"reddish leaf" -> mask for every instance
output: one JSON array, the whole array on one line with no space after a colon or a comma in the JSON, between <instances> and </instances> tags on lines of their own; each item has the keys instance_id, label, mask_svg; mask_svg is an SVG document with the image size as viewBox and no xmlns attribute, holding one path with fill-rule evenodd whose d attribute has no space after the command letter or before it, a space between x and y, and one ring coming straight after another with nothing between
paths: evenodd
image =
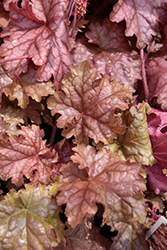
<instances>
[{"instance_id":1,"label":"reddish leaf","mask_svg":"<svg viewBox=\"0 0 167 250\"><path fill-rule=\"evenodd\" d=\"M148 184L150 188L150 189L154 190L155 194L159 194L161 190L161 192L167 192L167 178L165 174L163 174L162 169L166 168L166 166L162 165L162 164L158 162L151 166L147 166Z\"/></svg>"},{"instance_id":2,"label":"reddish leaf","mask_svg":"<svg viewBox=\"0 0 167 250\"><path fill-rule=\"evenodd\" d=\"M10 17L12 20L6 29L2 33L1 37L10 36L4 39L4 44L1 45L0 51L0 55L7 59L16 57L27 56L32 59L37 66L40 66L36 72L36 79L39 81L48 81L53 74L57 88L59 83L71 65L71 61L68 50L68 34L65 13L67 5L67 0L60 1L56 0L48 1L43 0L33 1L24 0L22 3L22 8L18 8L16 3L10 3ZM22 71L25 72L27 65L23 59L22 59L4 63L4 67L9 71L12 76L14 74L19 75Z\"/></svg>"},{"instance_id":3,"label":"reddish leaf","mask_svg":"<svg viewBox=\"0 0 167 250\"><path fill-rule=\"evenodd\" d=\"M86 213L95 214L97 210L96 202L103 204L105 211L104 217L107 219L107 222L116 221L126 221L132 219L136 219L142 222L145 220L145 209L142 204L143 198L141 191L145 189L144 179L139 174L141 166L138 163L122 162L116 154L110 154L104 148L96 153L95 148L88 146L81 145L73 149L76 153L71 157L74 163L69 163L61 168L62 176L62 185L60 188L60 192L57 197L58 203L61 204L67 203L66 214L68 217L68 221L71 226L74 227L81 222ZM76 166L78 162L80 166Z\"/></svg>"},{"instance_id":4,"label":"reddish leaf","mask_svg":"<svg viewBox=\"0 0 167 250\"><path fill-rule=\"evenodd\" d=\"M141 223L134 221L136 222L126 223L121 223L123 222L117 223L115 225L118 231L118 234L115 238L113 243L111 247L111 250L135 250L139 249L142 250L149 250L148 245L145 239L145 234L143 229L143 225L139 224Z\"/></svg>"},{"instance_id":5,"label":"reddish leaf","mask_svg":"<svg viewBox=\"0 0 167 250\"><path fill-rule=\"evenodd\" d=\"M62 89L65 93L58 91L55 93L54 97L49 97L48 102L48 106L52 111L52 115L59 112L62 116L57 121L57 126L61 128L68 128L63 131L63 136L69 138L74 134L79 144L80 143L88 144L88 137L93 138L96 143L100 141L106 143L112 142L113 138L115 138L118 133L122 133L126 132L124 127L120 125L122 119L113 115L116 108L126 109L128 107L127 102L127 98L131 98L130 91L125 89L122 85L105 77L96 81L95 81L97 73L95 68L91 68L89 62L83 62L72 68L63 80L63 85Z\"/></svg>"},{"instance_id":6,"label":"reddish leaf","mask_svg":"<svg viewBox=\"0 0 167 250\"><path fill-rule=\"evenodd\" d=\"M40 128L32 124L32 127L22 127L22 129L17 132L20 136L11 136L9 141L2 141L0 151L0 170L1 168L0 176L3 180L7 180L8 178L12 177L12 182L18 186L21 186L23 183L23 176L24 174L27 178L31 178L34 184L41 183L48 184L50 180L50 176L52 173L52 169L56 161L56 157L55 153L50 151L45 144L45 141L42 141L42 138L44 135L43 131L39 129ZM35 172L33 175L33 170Z\"/></svg>"},{"instance_id":7,"label":"reddish leaf","mask_svg":"<svg viewBox=\"0 0 167 250\"><path fill-rule=\"evenodd\" d=\"M136 35L137 39L137 47L140 49L144 48L145 46L151 42L152 38L152 36L157 34L159 25L158 26L158 21L165 22L166 18L165 16L166 16L165 12L167 8L165 4L167 2L164 0L160 1L144 0L120 0L114 5L113 10L110 15L110 20L114 22L119 22L123 20L127 21L126 22L126 26L125 35L127 36L131 36ZM148 13L146 14L143 13Z\"/></svg>"},{"instance_id":8,"label":"reddish leaf","mask_svg":"<svg viewBox=\"0 0 167 250\"><path fill-rule=\"evenodd\" d=\"M167 60L166 62L167 54L166 56L167 44L165 40L163 46L161 49L161 50L153 54L146 62L146 66L147 78L150 96L151 100L154 97L158 97L157 100L158 104L160 104L162 109L166 111L167 111L167 86L166 82L167 76Z\"/></svg>"},{"instance_id":9,"label":"reddish leaf","mask_svg":"<svg viewBox=\"0 0 167 250\"><path fill-rule=\"evenodd\" d=\"M167 112L164 112L159 110L153 109L153 110L155 113L149 115L148 118L148 127L151 140L154 157L160 162L167 168L167 151L166 147L167 141Z\"/></svg>"},{"instance_id":10,"label":"reddish leaf","mask_svg":"<svg viewBox=\"0 0 167 250\"><path fill-rule=\"evenodd\" d=\"M28 117L32 123L36 123L34 124L39 125L41 124L42 107L41 103L38 103L30 98L29 100L29 104L25 110L24 108L24 110L26 117Z\"/></svg>"},{"instance_id":11,"label":"reddish leaf","mask_svg":"<svg viewBox=\"0 0 167 250\"><path fill-rule=\"evenodd\" d=\"M67 227L69 228L65 230L65 234L67 239L65 246L61 243L55 248L53 249L56 250L83 250L87 249L98 250L109 250L110 248L111 242L110 242L104 237L100 235L100 229L95 227L90 219L84 218L81 224L77 225L73 230L70 226Z\"/></svg>"},{"instance_id":12,"label":"reddish leaf","mask_svg":"<svg viewBox=\"0 0 167 250\"><path fill-rule=\"evenodd\" d=\"M135 52L129 53L122 53L124 52L118 53L110 53L103 51L102 52L98 54L93 57L93 63L94 65L97 69L100 74L106 75L110 77L111 79L119 82L124 84L125 89L129 89L134 92L135 92L135 88L137 79L141 79L140 68L140 62L139 58Z\"/></svg>"},{"instance_id":13,"label":"reddish leaf","mask_svg":"<svg viewBox=\"0 0 167 250\"><path fill-rule=\"evenodd\" d=\"M89 39L88 41L89 43L93 43L99 46L100 49L102 50L109 51L107 50L118 51L130 51L131 49L123 33L125 27L124 26L122 23L120 24L113 23L108 20L109 19L105 19L101 22L91 22L91 24L89 26L90 31L86 32L85 36Z\"/></svg>"},{"instance_id":14,"label":"reddish leaf","mask_svg":"<svg viewBox=\"0 0 167 250\"><path fill-rule=\"evenodd\" d=\"M137 79L141 79L140 66L140 61L138 56L135 51L131 52L131 49L128 43L123 34L123 24L119 24L113 23L106 19L102 22L92 22L89 27L92 32L86 32L86 35L89 39L89 43L83 39L79 42L76 43L76 48L72 51L72 55L74 63L74 65L84 60L88 60L97 68L99 76L101 75L106 75L117 81L124 84L125 88L135 91L135 84ZM95 44L98 46L93 46L90 42Z\"/></svg>"},{"instance_id":15,"label":"reddish leaf","mask_svg":"<svg viewBox=\"0 0 167 250\"><path fill-rule=\"evenodd\" d=\"M56 164L56 172L58 172L58 171L62 165L71 161L71 158L70 158L73 154L72 148L76 145L72 144L70 144L67 139L63 139L60 143L57 143L54 147L55 150L58 154L58 158Z\"/></svg>"}]
</instances>

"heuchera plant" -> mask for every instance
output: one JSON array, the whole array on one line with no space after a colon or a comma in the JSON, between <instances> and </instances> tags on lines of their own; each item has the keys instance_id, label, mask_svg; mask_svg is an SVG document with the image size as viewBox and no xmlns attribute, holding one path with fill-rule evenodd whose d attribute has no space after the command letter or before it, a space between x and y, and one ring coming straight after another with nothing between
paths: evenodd
<instances>
[{"instance_id":1,"label":"heuchera plant","mask_svg":"<svg viewBox=\"0 0 167 250\"><path fill-rule=\"evenodd\" d=\"M160 215L165 215L165 207L167 187L167 59L167 1L137 0L100 1L90 0L0 0L0 7L0 166L0 250L83 250L87 249L104 250L125 250L129 249L149 250L149 244L145 239L145 229L149 229ZM166 238L162 236L161 243L166 242Z\"/></svg>"}]
</instances>

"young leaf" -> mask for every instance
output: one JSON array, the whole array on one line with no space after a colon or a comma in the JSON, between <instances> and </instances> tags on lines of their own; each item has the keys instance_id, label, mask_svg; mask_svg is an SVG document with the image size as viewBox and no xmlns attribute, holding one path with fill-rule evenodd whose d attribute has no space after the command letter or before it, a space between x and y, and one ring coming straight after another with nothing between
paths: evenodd
<instances>
[{"instance_id":1,"label":"young leaf","mask_svg":"<svg viewBox=\"0 0 167 250\"><path fill-rule=\"evenodd\" d=\"M125 156L127 158L133 155L136 161L144 165L152 165L155 161L153 156L151 143L150 140L148 130L145 103L143 102L141 106L138 108L134 105L130 108L129 112L125 110L125 117L127 128L127 130L121 142L121 146L120 148L123 153Z\"/></svg>"},{"instance_id":2,"label":"young leaf","mask_svg":"<svg viewBox=\"0 0 167 250\"><path fill-rule=\"evenodd\" d=\"M165 10L167 10L167 8L165 4L165 0L159 1L145 0L139 1L141 0L120 0L114 5L113 10L110 14L110 20L114 22L119 22L123 20L127 21L126 22L126 26L125 35L127 36L131 36L136 35L137 39L137 47L140 49L144 48L147 44L150 44L153 35L155 36L157 33L159 25L158 26L158 21L165 22ZM147 15L142 14L147 12Z\"/></svg>"},{"instance_id":3,"label":"young leaf","mask_svg":"<svg viewBox=\"0 0 167 250\"><path fill-rule=\"evenodd\" d=\"M52 174L52 170L57 159L57 157L53 150L53 152L46 146L45 141L41 141L44 135L44 132L34 125L30 127L22 127L22 130L18 130L19 137L15 135L10 137L10 141L1 141L0 154L0 171L1 169L0 175L1 179L6 180L11 177L12 178L12 182L18 186L21 186L23 183L23 174L27 178L32 178L33 184L41 183L48 184L50 180L50 175ZM33 170L35 172L33 175Z\"/></svg>"},{"instance_id":4,"label":"young leaf","mask_svg":"<svg viewBox=\"0 0 167 250\"><path fill-rule=\"evenodd\" d=\"M40 186L36 188L30 185L25 185L25 189L19 190L17 194L14 189L9 192L6 196L4 200L0 202L0 249L21 250L50 250L51 246L55 246L59 243L56 242L64 239L63 232L63 227L59 218L59 209L54 199L48 195L48 188L40 185ZM57 240L54 233L53 229L55 230L57 235Z\"/></svg>"},{"instance_id":5,"label":"young leaf","mask_svg":"<svg viewBox=\"0 0 167 250\"><path fill-rule=\"evenodd\" d=\"M62 81L63 84L62 89L65 93L58 91L55 93L54 97L49 97L48 102L48 106L51 110L53 116L56 112L62 115L57 121L57 126L65 129L62 134L68 138L74 135L79 143L83 143L88 144L88 137L92 137L97 144L100 140L106 144L112 142L113 138L116 138L117 134L125 132L125 127L121 126L121 120L119 117L115 118L114 113L116 108L126 109L128 106L127 99L131 97L130 91L126 89L120 84L105 77L96 81L97 72L95 68L91 68L89 63L85 61L72 68L71 70Z\"/></svg>"},{"instance_id":6,"label":"young leaf","mask_svg":"<svg viewBox=\"0 0 167 250\"><path fill-rule=\"evenodd\" d=\"M65 13L68 1L66 0L61 1L57 0L49 1L42 0L29 2L28 0L24 0L21 4L22 8L18 8L16 3L10 3L10 15L11 21L7 28L2 32L1 37L10 36L6 38L0 48L0 55L6 59L17 57L26 56L32 59L36 66L40 66L36 72L36 79L39 81L48 81L53 74L57 88L59 83L69 69L72 65L68 49L68 35L66 18ZM4 63L4 68L13 74L20 75L21 71L25 72L27 65L23 59L21 59Z\"/></svg>"},{"instance_id":7,"label":"young leaf","mask_svg":"<svg viewBox=\"0 0 167 250\"><path fill-rule=\"evenodd\" d=\"M74 227L81 222L86 213L92 214L94 215L97 211L96 202L103 204L105 211L104 217L108 223L114 220L117 222L121 221L125 222L128 220L135 219L144 222L145 218L145 209L142 204L143 200L143 196L140 190L145 190L145 181L139 174L141 166L137 163L130 163L130 161L122 162L120 158L115 154L111 154L106 150L104 148L96 153L96 149L90 146L81 145L73 149L76 153L71 157L74 163L69 163L61 168L62 176L62 185L60 188L60 192L57 197L58 204L67 204L66 210L66 214L69 224ZM76 166L78 162L79 166Z\"/></svg>"}]
</instances>

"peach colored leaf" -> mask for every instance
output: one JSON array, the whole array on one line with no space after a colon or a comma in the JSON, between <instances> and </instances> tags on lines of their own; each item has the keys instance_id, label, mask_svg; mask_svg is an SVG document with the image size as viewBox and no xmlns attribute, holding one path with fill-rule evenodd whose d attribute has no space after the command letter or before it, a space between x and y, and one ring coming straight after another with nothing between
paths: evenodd
<instances>
[{"instance_id":1,"label":"peach colored leaf","mask_svg":"<svg viewBox=\"0 0 167 250\"><path fill-rule=\"evenodd\" d=\"M6 37L0 48L0 55L6 59L24 56L28 56L39 67L36 72L36 79L39 81L48 81L53 74L57 88L59 83L71 66L71 61L68 49L69 44L68 39L67 20L66 22L65 12L68 1L64 0L60 1L56 0L47 1L43 0L32 0L30 3L28 0L24 0L21 4L22 8L18 8L16 3L10 3L10 15L11 21L7 28L2 32L1 37ZM24 58L23 59L13 61L4 63L5 70L6 68L12 77L13 74L20 75L21 71L26 72L27 65ZM40 11L40 16L38 15Z\"/></svg>"},{"instance_id":2,"label":"peach colored leaf","mask_svg":"<svg viewBox=\"0 0 167 250\"><path fill-rule=\"evenodd\" d=\"M96 149L90 146L81 145L73 149L75 151L75 155L71 157L74 163L69 163L61 168L62 176L62 185L59 190L60 192L57 196L58 204L67 204L65 213L68 218L68 223L73 227L74 227L81 222L86 213L93 215L97 212L96 202L103 204L105 211L103 216L107 223L108 223L114 220L117 222L123 221L122 222L133 219L139 220L140 222L144 222L145 218L145 208L143 205L143 196L141 191L145 189L145 180L139 174L141 167L138 163L130 163L130 161L123 162L116 154L111 154L103 148L96 153Z\"/></svg>"},{"instance_id":3,"label":"peach colored leaf","mask_svg":"<svg viewBox=\"0 0 167 250\"><path fill-rule=\"evenodd\" d=\"M63 231L63 226L59 218L59 214L60 210L56 203L55 199L51 198L48 194L48 188L40 185L36 188L30 185L25 185L25 189L19 190L17 194L13 189L5 196L5 200L0 202L0 249L21 250L50 250L52 246L57 246L59 240L64 240ZM57 235L57 239L55 236L53 229L54 229Z\"/></svg>"},{"instance_id":4,"label":"peach colored leaf","mask_svg":"<svg viewBox=\"0 0 167 250\"><path fill-rule=\"evenodd\" d=\"M120 222L115 224L116 227L118 231L118 235L115 237L112 245L110 250L140 250L148 250L148 244L145 239L145 234L143 225L138 222L135 221L130 223L129 224Z\"/></svg>"},{"instance_id":5,"label":"peach colored leaf","mask_svg":"<svg viewBox=\"0 0 167 250\"><path fill-rule=\"evenodd\" d=\"M8 87L12 85L11 84L13 83L13 80L9 77L1 66L0 67L0 92L2 92L4 87Z\"/></svg>"},{"instance_id":6,"label":"peach colored leaf","mask_svg":"<svg viewBox=\"0 0 167 250\"><path fill-rule=\"evenodd\" d=\"M134 105L130 107L129 111L125 111L125 117L127 128L127 130L120 142L121 146L120 148L126 158L126 159L133 155L136 161L144 165L152 165L155 161L154 157L153 156L152 148L149 136L148 128L147 124L146 109L144 101L141 106L139 108Z\"/></svg>"},{"instance_id":7,"label":"peach colored leaf","mask_svg":"<svg viewBox=\"0 0 167 250\"><path fill-rule=\"evenodd\" d=\"M19 127L17 125L24 124L24 120L25 112L19 108L10 106L10 105L5 106L7 107L2 106L0 109L0 117L3 117L5 124L7 128L7 129L6 133L10 136L16 134Z\"/></svg>"},{"instance_id":8,"label":"peach colored leaf","mask_svg":"<svg viewBox=\"0 0 167 250\"><path fill-rule=\"evenodd\" d=\"M54 94L53 84L51 81L45 82L38 82L35 78L35 70L33 67L29 67L28 72L24 74L23 74L19 77L13 77L13 81L11 85L4 88L1 90L6 94L12 102L15 98L16 99L18 100L18 104L21 108L25 109L29 103L29 96L37 102L41 102L42 97Z\"/></svg>"},{"instance_id":9,"label":"peach colored leaf","mask_svg":"<svg viewBox=\"0 0 167 250\"><path fill-rule=\"evenodd\" d=\"M64 245L62 241L54 250L84 250L88 249L95 250L109 250L110 248L111 242L108 241L105 237L100 235L100 229L95 227L90 219L89 220L85 217L82 222L82 223L78 225L73 229L68 225L67 226L68 229L65 230L65 234L67 239L65 246Z\"/></svg>"},{"instance_id":10,"label":"peach colored leaf","mask_svg":"<svg viewBox=\"0 0 167 250\"><path fill-rule=\"evenodd\" d=\"M167 6L165 5L166 1L166 0L159 1L145 0L120 0L114 5L113 10L110 14L110 20L114 22L120 22L124 20L126 21L126 26L125 35L127 36L131 36L136 35L137 39L137 47L140 49L144 48L145 46L151 42L153 36L157 35L159 25L158 22L159 21L163 23L166 19L166 16L165 11L167 10Z\"/></svg>"},{"instance_id":11,"label":"peach colored leaf","mask_svg":"<svg viewBox=\"0 0 167 250\"><path fill-rule=\"evenodd\" d=\"M9 22L9 13L5 11L1 2L0 3L0 26L3 28L7 26Z\"/></svg>"},{"instance_id":12,"label":"peach colored leaf","mask_svg":"<svg viewBox=\"0 0 167 250\"><path fill-rule=\"evenodd\" d=\"M7 131L7 126L6 128L5 123L3 117L0 116L0 140L4 139Z\"/></svg>"},{"instance_id":13,"label":"peach colored leaf","mask_svg":"<svg viewBox=\"0 0 167 250\"><path fill-rule=\"evenodd\" d=\"M121 126L121 118L113 116L116 108L124 109L128 108L127 99L132 97L131 96L130 90L124 89L123 85L111 80L107 77L95 81L97 74L96 68L91 68L89 63L85 61L72 68L71 70L62 81L63 85L61 89L65 92L57 91L53 97L49 97L48 102L48 108L52 111L52 115L59 112L62 116L57 121L57 126L64 129L62 135L68 138L74 135L79 143L83 143L88 144L88 137L93 138L96 143L101 141L107 144L108 143L112 142L113 138L116 138L117 134L125 132L125 127Z\"/></svg>"},{"instance_id":14,"label":"peach colored leaf","mask_svg":"<svg viewBox=\"0 0 167 250\"><path fill-rule=\"evenodd\" d=\"M23 185L23 174L26 178L30 178L35 184L40 183L48 184L50 180L50 175L52 174L52 170L56 161L56 157L55 153L48 148L45 143L42 139L44 135L44 131L40 130L38 126L33 125L26 127L22 127L22 130L17 130L19 137L15 135L10 137L9 141L1 141L0 148L0 170L1 168L0 176L3 180L7 180L7 179L12 177L12 182L18 186Z\"/></svg>"}]
</instances>

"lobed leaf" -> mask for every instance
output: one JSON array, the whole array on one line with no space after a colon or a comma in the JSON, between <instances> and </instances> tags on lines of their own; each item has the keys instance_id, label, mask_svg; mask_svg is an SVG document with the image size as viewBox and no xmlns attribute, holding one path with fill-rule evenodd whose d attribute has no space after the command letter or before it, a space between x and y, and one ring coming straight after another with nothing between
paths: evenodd
<instances>
[{"instance_id":1,"label":"lobed leaf","mask_svg":"<svg viewBox=\"0 0 167 250\"><path fill-rule=\"evenodd\" d=\"M134 92L136 88L136 83L137 79L141 79L141 71L140 73L141 63L138 54L134 51L130 51L132 50L127 41L123 33L124 29L124 25L110 22L108 19L105 19L101 22L91 22L89 27L90 31L85 34L88 39L88 43L83 37L76 42L76 47L71 52L74 64L75 65L82 61L86 60L90 62L97 68L99 77L101 77L101 74L109 76L112 79L124 84L125 88L132 90Z\"/></svg>"},{"instance_id":2,"label":"lobed leaf","mask_svg":"<svg viewBox=\"0 0 167 250\"><path fill-rule=\"evenodd\" d=\"M71 70L62 81L63 85L61 89L65 92L57 91L53 97L49 97L47 102L52 114L59 113L62 115L57 121L57 126L64 129L62 135L68 138L74 135L80 145L82 143L88 144L88 137L92 137L97 144L100 140L106 144L112 142L113 138L116 138L117 134L125 132L125 128L121 125L121 119L118 117L115 118L114 113L116 108L124 109L128 108L127 99L131 97L130 91L126 89L120 84L105 77L96 81L97 72L95 68L91 68L89 63L85 61L72 68Z\"/></svg>"},{"instance_id":3,"label":"lobed leaf","mask_svg":"<svg viewBox=\"0 0 167 250\"><path fill-rule=\"evenodd\" d=\"M18 186L21 186L23 183L23 174L27 178L31 178L34 184L40 183L47 184L50 182L50 177L54 164L57 160L57 156L55 155L54 151L52 151L46 146L45 141L42 141L44 134L42 130L40 130L38 126L33 125L26 127L22 127L22 129L17 131L19 137L15 135L10 137L9 141L2 141L0 145L0 168L1 170L0 175L1 179L6 180L12 177L12 182Z\"/></svg>"},{"instance_id":4,"label":"lobed leaf","mask_svg":"<svg viewBox=\"0 0 167 250\"><path fill-rule=\"evenodd\" d=\"M119 221L125 222L128 220L135 219L144 222L145 218L145 209L143 205L143 196L140 190L145 190L144 179L139 174L141 166L137 163L130 163L130 161L122 162L120 158L115 154L111 154L103 148L96 153L96 150L90 146L81 145L73 149L76 153L71 157L74 163L69 163L61 168L62 176L62 185L60 188L60 192L57 196L58 204L67 204L66 211L65 211L69 224L74 227L81 222L86 213L93 215L97 212L96 202L103 204L105 211L103 216L106 220L107 224L112 221L121 222Z\"/></svg>"},{"instance_id":5,"label":"lobed leaf","mask_svg":"<svg viewBox=\"0 0 167 250\"><path fill-rule=\"evenodd\" d=\"M68 1L66 0L61 1L57 0L48 1L42 0L33 0L30 2L27 0L21 2L21 8L17 8L17 3L10 3L10 15L11 21L7 28L2 32L1 37L6 37L0 48L0 55L6 59L25 56L29 57L39 68L37 69L35 78L39 81L48 81L53 75L57 89L61 80L72 65L68 49L69 44L68 39L67 23L66 21L65 12ZM27 66L25 59L21 59L4 63L4 67L11 75L15 74L19 76L21 72L26 72Z\"/></svg>"},{"instance_id":6,"label":"lobed leaf","mask_svg":"<svg viewBox=\"0 0 167 250\"><path fill-rule=\"evenodd\" d=\"M29 67L27 74L23 74L19 77L14 77L12 82L13 83L2 89L2 90L9 98L12 102L15 98L16 99L18 100L18 104L21 108L25 109L29 103L29 96L37 102L41 102L42 97L54 94L53 83L50 81L46 82L38 82L35 78L35 69L32 68L34 67Z\"/></svg>"},{"instance_id":7,"label":"lobed leaf","mask_svg":"<svg viewBox=\"0 0 167 250\"><path fill-rule=\"evenodd\" d=\"M109 250L110 248L111 242L110 242L104 237L100 235L100 229L95 227L92 223L90 219L88 221L87 217L85 217L82 222L73 229L68 225L68 229L65 232L66 238L67 236L67 241L64 247L63 243L61 243L53 250L83 250L87 249L98 250Z\"/></svg>"},{"instance_id":8,"label":"lobed leaf","mask_svg":"<svg viewBox=\"0 0 167 250\"><path fill-rule=\"evenodd\" d=\"M113 10L110 14L110 20L114 22L120 22L124 20L126 21L126 26L125 35L127 36L131 36L136 35L137 39L137 43L136 46L140 49L144 48L147 44L150 44L152 37L156 35L159 27L158 21L165 22L165 13L167 8L165 4L165 0L160 1L144 0L120 0L114 5ZM146 15L142 13L147 13Z\"/></svg>"},{"instance_id":9,"label":"lobed leaf","mask_svg":"<svg viewBox=\"0 0 167 250\"><path fill-rule=\"evenodd\" d=\"M34 187L30 185L25 185L25 189L19 190L17 194L13 189L6 195L5 200L0 202L0 249L17 250L15 249L24 250L50 250L52 246L56 246L60 240L64 240L63 231L63 226L59 218L59 209L56 203L55 199L51 198L48 194L48 188L43 186ZM55 230L57 235L57 240L56 238L53 229Z\"/></svg>"}]
</instances>

